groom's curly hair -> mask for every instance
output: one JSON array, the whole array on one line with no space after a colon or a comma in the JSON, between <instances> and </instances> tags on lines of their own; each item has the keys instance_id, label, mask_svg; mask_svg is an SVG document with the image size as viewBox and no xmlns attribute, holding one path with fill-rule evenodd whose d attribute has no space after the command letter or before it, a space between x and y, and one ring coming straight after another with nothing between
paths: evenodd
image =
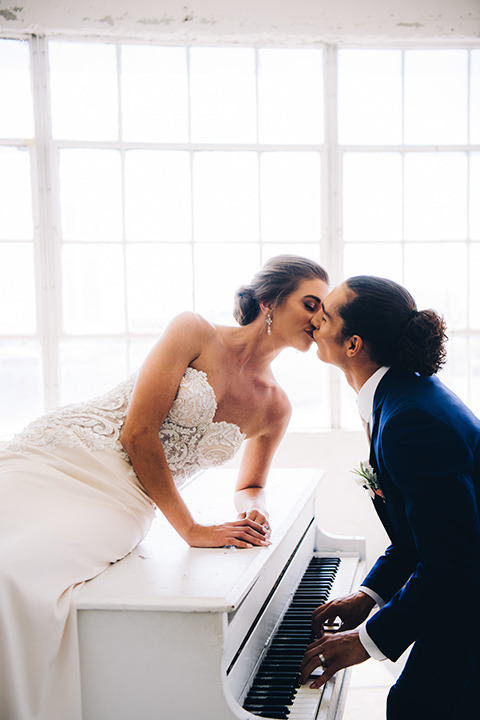
<instances>
[{"instance_id":1,"label":"groom's curly hair","mask_svg":"<svg viewBox=\"0 0 480 720\"><path fill-rule=\"evenodd\" d=\"M415 301L408 291L402 286L388 279L374 276L358 276L347 279L346 284L352 296L338 311L343 321L342 334L344 338L359 335L368 347L372 360L381 365L400 367L408 371L427 376L437 373L446 361L446 322L436 311L431 309L418 311Z\"/></svg>"}]
</instances>

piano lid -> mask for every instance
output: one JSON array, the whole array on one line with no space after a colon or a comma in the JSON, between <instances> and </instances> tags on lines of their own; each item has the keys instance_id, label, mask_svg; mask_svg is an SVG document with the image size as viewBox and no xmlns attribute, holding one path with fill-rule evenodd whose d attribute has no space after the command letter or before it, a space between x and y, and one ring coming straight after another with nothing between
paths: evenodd
<instances>
[{"instance_id":1,"label":"piano lid","mask_svg":"<svg viewBox=\"0 0 480 720\"><path fill-rule=\"evenodd\" d=\"M315 492L323 472L317 469L271 469L266 490L272 533L270 547L245 549L229 548L190 548L158 511L149 533L144 541L128 556L85 584L79 592L77 606L79 610L98 609L116 609L199 612L230 612L236 608L260 576L265 567L272 564L284 540L300 517L313 516ZM182 495L196 520L203 524L234 520L237 514L232 501L238 470L217 468L201 474L182 490Z\"/></svg>"}]
</instances>

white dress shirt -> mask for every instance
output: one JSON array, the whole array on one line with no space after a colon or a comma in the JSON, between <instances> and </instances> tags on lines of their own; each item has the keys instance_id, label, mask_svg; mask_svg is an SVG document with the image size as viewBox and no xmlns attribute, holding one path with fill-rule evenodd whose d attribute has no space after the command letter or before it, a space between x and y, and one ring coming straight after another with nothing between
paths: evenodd
<instances>
[{"instance_id":1,"label":"white dress shirt","mask_svg":"<svg viewBox=\"0 0 480 720\"><path fill-rule=\"evenodd\" d=\"M357 406L361 417L368 429L369 438L371 436L374 395L380 381L389 369L389 367L382 366L364 383L357 396ZM388 659L380 650L369 636L364 622L359 629L359 638L363 646L372 658L379 660ZM374 591L367 586L362 586L358 589L370 596L380 608L385 604L384 600Z\"/></svg>"}]
</instances>

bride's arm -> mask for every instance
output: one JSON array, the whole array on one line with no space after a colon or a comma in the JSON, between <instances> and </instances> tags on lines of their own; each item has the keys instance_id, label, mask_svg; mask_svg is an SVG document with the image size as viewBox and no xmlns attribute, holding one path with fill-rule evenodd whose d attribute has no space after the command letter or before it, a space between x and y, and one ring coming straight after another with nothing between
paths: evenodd
<instances>
[{"instance_id":1,"label":"bride's arm","mask_svg":"<svg viewBox=\"0 0 480 720\"><path fill-rule=\"evenodd\" d=\"M264 490L270 466L275 452L287 428L291 414L291 407L287 397L283 395L275 411L275 418L271 417L266 432L256 437L246 441L235 492L235 505L239 513L239 517L253 520L266 527L270 530Z\"/></svg>"},{"instance_id":2,"label":"bride's arm","mask_svg":"<svg viewBox=\"0 0 480 720\"><path fill-rule=\"evenodd\" d=\"M170 409L187 366L198 357L210 331L207 323L191 313L184 313L173 320L147 358L139 373L132 396L121 439L122 444L129 456L136 474L148 494L176 530L190 546L219 547L226 545L245 547L262 544L264 540L264 531L249 519L213 526L202 526L195 522L174 483L158 433Z\"/></svg>"}]
</instances>

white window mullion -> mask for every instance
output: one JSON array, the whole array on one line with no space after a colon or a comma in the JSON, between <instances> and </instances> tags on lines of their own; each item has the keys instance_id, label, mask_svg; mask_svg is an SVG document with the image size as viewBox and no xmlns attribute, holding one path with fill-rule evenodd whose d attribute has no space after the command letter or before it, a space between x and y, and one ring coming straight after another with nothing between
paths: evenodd
<instances>
[{"instance_id":1,"label":"white window mullion","mask_svg":"<svg viewBox=\"0 0 480 720\"><path fill-rule=\"evenodd\" d=\"M35 175L32 182L38 187L35 193L37 209L37 219L35 225L38 264L36 270L37 284L39 332L42 338L44 390L45 407L49 409L59 404L58 363L58 340L61 329L61 295L59 281L59 252L58 219L59 215L58 194L53 192L57 177L56 162L56 150L51 141L51 124L47 42L45 37L32 36L31 41L36 146L35 159Z\"/></svg>"},{"instance_id":2,"label":"white window mullion","mask_svg":"<svg viewBox=\"0 0 480 720\"><path fill-rule=\"evenodd\" d=\"M325 146L326 150L324 158L322 191L323 197L323 220L322 227L324 258L324 264L328 269L332 286L338 284L343 277L343 236L341 228L341 213L342 179L341 163L342 155L338 144L337 93L338 57L337 47L329 45L325 47L325 77ZM339 374L329 367L331 427L336 428L341 427L341 386Z\"/></svg>"}]
</instances>

